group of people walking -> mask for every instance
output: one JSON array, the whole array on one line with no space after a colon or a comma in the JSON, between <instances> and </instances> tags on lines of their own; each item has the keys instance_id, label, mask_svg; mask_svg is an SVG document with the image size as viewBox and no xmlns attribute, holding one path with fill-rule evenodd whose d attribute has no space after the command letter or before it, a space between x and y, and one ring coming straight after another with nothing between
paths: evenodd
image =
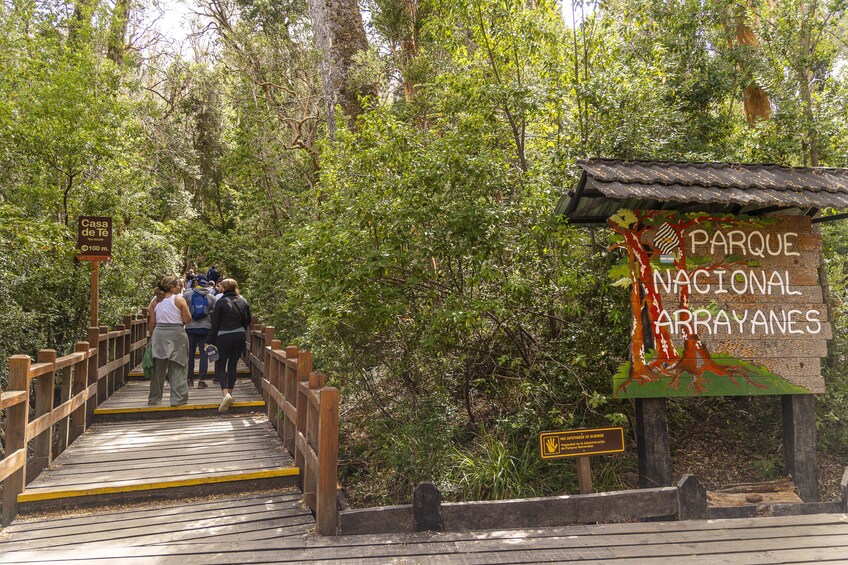
<instances>
[{"instance_id":1,"label":"group of people walking","mask_svg":"<svg viewBox=\"0 0 848 565\"><path fill-rule=\"evenodd\" d=\"M233 403L232 393L237 380L237 364L245 349L246 333L250 325L251 315L248 303L240 294L237 281L229 277L219 281L220 275L213 265L205 275L194 276L191 271L183 281L174 276L166 276L162 278L149 305L148 335L153 364L148 405L161 404L166 377L170 383L170 405L177 406L188 404L189 387L194 387L194 357L199 353L197 388L206 388L210 357L214 362L214 379L221 387L222 397L218 412L226 412Z\"/></svg>"}]
</instances>

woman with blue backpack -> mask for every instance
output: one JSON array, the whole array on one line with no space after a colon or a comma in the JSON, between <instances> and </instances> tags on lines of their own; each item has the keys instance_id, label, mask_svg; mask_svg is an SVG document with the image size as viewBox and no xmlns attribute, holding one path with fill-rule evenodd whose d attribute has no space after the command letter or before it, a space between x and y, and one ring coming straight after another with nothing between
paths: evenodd
<instances>
[{"instance_id":1,"label":"woman with blue backpack","mask_svg":"<svg viewBox=\"0 0 848 565\"><path fill-rule=\"evenodd\" d=\"M209 292L207 280L203 275L197 275L192 289L184 291L183 296L188 304L191 315L191 320L186 326L185 330L188 337L189 345L188 386L194 387L194 359L199 349L200 356L197 388L202 389L208 386L205 381L208 371L208 359L203 347L211 327L211 314L214 308L215 299Z\"/></svg>"}]
</instances>

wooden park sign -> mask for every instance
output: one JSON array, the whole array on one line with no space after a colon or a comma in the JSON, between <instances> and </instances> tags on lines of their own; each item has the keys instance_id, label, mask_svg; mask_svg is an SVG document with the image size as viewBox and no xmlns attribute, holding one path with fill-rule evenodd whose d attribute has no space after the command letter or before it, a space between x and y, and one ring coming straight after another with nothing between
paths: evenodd
<instances>
[{"instance_id":1,"label":"wooden park sign","mask_svg":"<svg viewBox=\"0 0 848 565\"><path fill-rule=\"evenodd\" d=\"M99 325L98 303L99 287L99 262L111 259L112 237L112 217L80 216L78 222L78 232L77 245L78 253L75 258L79 261L92 261L90 326L95 327Z\"/></svg>"},{"instance_id":2,"label":"wooden park sign","mask_svg":"<svg viewBox=\"0 0 848 565\"><path fill-rule=\"evenodd\" d=\"M620 366L614 378L614 394L623 398L696 396L809 394L825 392L819 359L826 355L826 340L832 336L817 270L821 260L821 237L813 231L809 216L770 216L756 217L650 210L620 210L607 221L616 241L613 247L624 250L624 258L610 271L616 285L629 287L632 326L630 360Z\"/></svg>"},{"instance_id":3,"label":"wooden park sign","mask_svg":"<svg viewBox=\"0 0 848 565\"><path fill-rule=\"evenodd\" d=\"M606 427L608 428L578 429L561 431L541 432L539 436L540 457L544 460L559 459L572 457L576 458L578 483L581 494L588 494L593 492L590 462L589 456L624 452L624 433L622 427Z\"/></svg>"},{"instance_id":4,"label":"wooden park sign","mask_svg":"<svg viewBox=\"0 0 848 565\"><path fill-rule=\"evenodd\" d=\"M103 261L111 258L112 236L112 217L80 216L78 221L77 254L76 259L82 261Z\"/></svg>"},{"instance_id":5,"label":"wooden park sign","mask_svg":"<svg viewBox=\"0 0 848 565\"><path fill-rule=\"evenodd\" d=\"M608 428L578 429L561 431L541 432L539 436L540 455L542 459L558 459L562 458L617 453L624 451L624 433L622 427L606 427Z\"/></svg>"}]
</instances>

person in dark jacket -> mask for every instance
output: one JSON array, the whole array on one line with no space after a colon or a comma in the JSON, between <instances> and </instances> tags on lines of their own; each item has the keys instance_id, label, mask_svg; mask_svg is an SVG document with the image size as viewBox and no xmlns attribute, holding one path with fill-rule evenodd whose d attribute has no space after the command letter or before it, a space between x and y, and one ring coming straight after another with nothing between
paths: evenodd
<instances>
[{"instance_id":1,"label":"person in dark jacket","mask_svg":"<svg viewBox=\"0 0 848 565\"><path fill-rule=\"evenodd\" d=\"M207 339L207 344L211 344L218 348L219 358L215 366L215 377L222 389L222 400L219 406L219 412L226 412L233 402L232 392L237 378L237 363L245 348L246 334L250 324L251 316L249 306L246 300L240 295L237 281L228 277L220 283L224 293L217 297L211 320L211 326Z\"/></svg>"},{"instance_id":2,"label":"person in dark jacket","mask_svg":"<svg viewBox=\"0 0 848 565\"><path fill-rule=\"evenodd\" d=\"M220 276L220 272L216 269L215 265L211 265L206 275L207 280L211 281L214 283L218 283Z\"/></svg>"}]
</instances>

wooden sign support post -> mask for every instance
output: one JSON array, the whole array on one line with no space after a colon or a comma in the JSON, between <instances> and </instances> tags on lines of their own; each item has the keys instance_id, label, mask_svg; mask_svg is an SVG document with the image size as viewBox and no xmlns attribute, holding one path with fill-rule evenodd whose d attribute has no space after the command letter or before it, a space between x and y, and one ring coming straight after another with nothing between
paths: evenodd
<instances>
[{"instance_id":1,"label":"wooden sign support post","mask_svg":"<svg viewBox=\"0 0 848 565\"><path fill-rule=\"evenodd\" d=\"M815 421L815 397L811 395L786 395L781 398L783 429L783 438L785 454L784 471L792 477L801 499L805 502L818 502L818 481L816 449L817 443Z\"/></svg>"},{"instance_id":2,"label":"wooden sign support post","mask_svg":"<svg viewBox=\"0 0 848 565\"><path fill-rule=\"evenodd\" d=\"M77 248L79 252L75 258L79 261L90 261L92 265L91 298L90 327L99 328L99 262L111 259L112 227L112 217L102 217L80 216L78 222Z\"/></svg>"},{"instance_id":3,"label":"wooden sign support post","mask_svg":"<svg viewBox=\"0 0 848 565\"><path fill-rule=\"evenodd\" d=\"M639 488L651 488L671 486L672 482L672 466L670 453L668 425L666 407L666 398L640 398L635 400L635 422L638 458Z\"/></svg>"},{"instance_id":4,"label":"wooden sign support post","mask_svg":"<svg viewBox=\"0 0 848 565\"><path fill-rule=\"evenodd\" d=\"M91 297L90 327L95 327L99 326L99 315L98 311L99 307L99 261L92 261Z\"/></svg>"},{"instance_id":5,"label":"wooden sign support post","mask_svg":"<svg viewBox=\"0 0 848 565\"><path fill-rule=\"evenodd\" d=\"M590 462L590 458L587 456L580 456L576 458L577 467L578 483L580 494L593 494L593 489Z\"/></svg>"}]
</instances>

